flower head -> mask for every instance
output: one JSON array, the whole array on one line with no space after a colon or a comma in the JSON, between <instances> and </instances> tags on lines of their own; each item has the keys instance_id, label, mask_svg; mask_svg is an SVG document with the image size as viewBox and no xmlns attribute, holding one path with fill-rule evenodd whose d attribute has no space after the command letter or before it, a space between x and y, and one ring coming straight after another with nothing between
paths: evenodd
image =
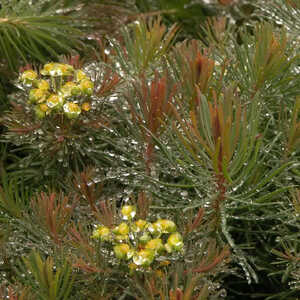
<instances>
[{"instance_id":1,"label":"flower head","mask_svg":"<svg viewBox=\"0 0 300 300\"><path fill-rule=\"evenodd\" d=\"M44 103L43 103L39 105L40 110L44 112L47 112L51 109Z\"/></svg>"},{"instance_id":2,"label":"flower head","mask_svg":"<svg viewBox=\"0 0 300 300\"><path fill-rule=\"evenodd\" d=\"M122 216L124 220L130 220L134 218L136 214L136 207L132 205L126 205L122 207L121 212Z\"/></svg>"},{"instance_id":3,"label":"flower head","mask_svg":"<svg viewBox=\"0 0 300 300\"><path fill-rule=\"evenodd\" d=\"M155 238L157 239L152 239L147 242L145 246L145 249L150 249L154 251L156 253L154 254L160 253L164 250L164 246L161 239L159 238Z\"/></svg>"},{"instance_id":4,"label":"flower head","mask_svg":"<svg viewBox=\"0 0 300 300\"><path fill-rule=\"evenodd\" d=\"M80 107L76 103L72 102L68 102L63 105L63 109L66 116L70 119L76 118L80 115L81 111Z\"/></svg>"},{"instance_id":5,"label":"flower head","mask_svg":"<svg viewBox=\"0 0 300 300\"><path fill-rule=\"evenodd\" d=\"M48 92L42 89L31 89L29 93L29 101L32 103L40 103L45 102Z\"/></svg>"},{"instance_id":6,"label":"flower head","mask_svg":"<svg viewBox=\"0 0 300 300\"><path fill-rule=\"evenodd\" d=\"M43 80L38 80L36 83L36 84L38 88L38 89L47 91L48 89L49 91L49 85L48 81L41 79Z\"/></svg>"},{"instance_id":7,"label":"flower head","mask_svg":"<svg viewBox=\"0 0 300 300\"><path fill-rule=\"evenodd\" d=\"M104 226L99 226L93 231L92 238L97 239L101 239L99 240L105 241L109 240L111 236L110 229L108 227Z\"/></svg>"},{"instance_id":8,"label":"flower head","mask_svg":"<svg viewBox=\"0 0 300 300\"><path fill-rule=\"evenodd\" d=\"M82 79L84 80L80 81L80 87L83 93L89 96L92 95L94 87L94 83L91 80L87 79Z\"/></svg>"},{"instance_id":9,"label":"flower head","mask_svg":"<svg viewBox=\"0 0 300 300\"><path fill-rule=\"evenodd\" d=\"M138 266L149 266L153 261L155 257L155 253L153 250L149 249L143 249L137 252L133 255L133 262Z\"/></svg>"},{"instance_id":10,"label":"flower head","mask_svg":"<svg viewBox=\"0 0 300 300\"><path fill-rule=\"evenodd\" d=\"M124 222L122 222L122 223L118 225L118 226L113 229L113 231L115 234L122 235L128 235L129 231L129 226Z\"/></svg>"},{"instance_id":11,"label":"flower head","mask_svg":"<svg viewBox=\"0 0 300 300\"><path fill-rule=\"evenodd\" d=\"M36 72L32 70L27 70L25 71L21 74L20 79L23 83L24 84L28 86L31 86L33 82L37 77L38 76Z\"/></svg>"},{"instance_id":12,"label":"flower head","mask_svg":"<svg viewBox=\"0 0 300 300\"><path fill-rule=\"evenodd\" d=\"M113 247L114 252L116 257L120 259L129 259L134 255L134 251L132 250L128 244L122 243L120 244L118 244Z\"/></svg>"},{"instance_id":13,"label":"flower head","mask_svg":"<svg viewBox=\"0 0 300 300\"><path fill-rule=\"evenodd\" d=\"M176 231L176 226L174 222L170 220L164 219L158 219L153 225L154 230L155 232L164 233L171 233Z\"/></svg>"},{"instance_id":14,"label":"flower head","mask_svg":"<svg viewBox=\"0 0 300 300\"><path fill-rule=\"evenodd\" d=\"M63 96L67 98L67 97L76 96L81 94L81 90L79 86L77 86L77 84L71 81L69 81L64 84L61 89L60 92Z\"/></svg>"},{"instance_id":15,"label":"flower head","mask_svg":"<svg viewBox=\"0 0 300 300\"><path fill-rule=\"evenodd\" d=\"M46 64L45 64L43 69L42 69L40 73L43 75L48 75L53 77L62 76L69 76L73 74L74 69L71 65L58 63L52 63L54 62Z\"/></svg>"},{"instance_id":16,"label":"flower head","mask_svg":"<svg viewBox=\"0 0 300 300\"><path fill-rule=\"evenodd\" d=\"M183 247L183 240L181 234L177 232L173 233L172 233L169 237L166 244L165 243L165 247L168 252L172 252L173 250L178 251L180 251Z\"/></svg>"},{"instance_id":17,"label":"flower head","mask_svg":"<svg viewBox=\"0 0 300 300\"><path fill-rule=\"evenodd\" d=\"M54 94L51 94L47 100L46 102L48 107L51 108L53 108L58 109L62 107L64 101L62 97L58 95Z\"/></svg>"},{"instance_id":18,"label":"flower head","mask_svg":"<svg viewBox=\"0 0 300 300\"><path fill-rule=\"evenodd\" d=\"M80 70L76 70L75 73L75 78L77 82L79 82L85 79L87 79L87 76L82 70L78 69Z\"/></svg>"},{"instance_id":19,"label":"flower head","mask_svg":"<svg viewBox=\"0 0 300 300\"><path fill-rule=\"evenodd\" d=\"M147 223L145 220L140 219L136 221L135 221L132 227L133 231L136 232L141 232L145 227Z\"/></svg>"}]
</instances>

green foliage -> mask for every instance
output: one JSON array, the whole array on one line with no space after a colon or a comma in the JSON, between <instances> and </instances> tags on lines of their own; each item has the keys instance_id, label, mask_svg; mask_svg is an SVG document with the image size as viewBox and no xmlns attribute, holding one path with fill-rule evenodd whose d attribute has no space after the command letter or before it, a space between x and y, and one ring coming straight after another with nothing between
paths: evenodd
<instances>
[{"instance_id":1,"label":"green foliage","mask_svg":"<svg viewBox=\"0 0 300 300\"><path fill-rule=\"evenodd\" d=\"M91 109L75 118L66 118L62 110L45 114L38 120L25 87L10 95L12 106L1 115L1 124L5 126L0 140L6 143L0 149L3 172L0 195L0 258L1 280L0 295L34 299L164 299L168 300L257 298L262 299L296 299L299 293L299 215L300 211L299 132L299 40L291 26L299 12L298 2L294 0L285 1L279 10L280 1L241 1L238 5L233 1L219 0L208 5L198 1L136 1L135 11L142 10L144 14L116 34L103 38L87 60L75 55L69 58L58 57L60 62L71 64L75 69L82 68L93 82L94 88L90 101ZM69 100L82 105L83 96L73 94ZM32 72L21 74L22 81L40 84L29 78ZM35 108L48 102L31 96ZM194 27L188 31L183 25L189 16ZM145 221L152 232L147 236L147 230L137 230ZM204 7L210 7L218 16L211 19ZM166 237L163 224L171 224L168 232L173 238ZM122 3L123 8L134 7L134 3ZM174 21L180 23L181 31L179 36ZM72 4L80 5L80 1L67 1L66 5ZM138 254L146 260L140 265ZM164 17L155 17L159 9ZM139 223L130 220L135 214ZM92 3L84 7L97 7ZM188 40L191 35L198 40ZM63 95L59 88L55 93Z\"/></svg>"},{"instance_id":2,"label":"green foliage","mask_svg":"<svg viewBox=\"0 0 300 300\"><path fill-rule=\"evenodd\" d=\"M23 258L23 262L20 265L19 273L21 282L26 286L30 285L33 290L36 294L37 299L50 300L56 300L69 299L70 293L71 293L74 279L74 277L71 272L72 270L68 262L65 260L61 266L55 264L53 258L49 257L45 260L41 257L39 253L33 250L27 258Z\"/></svg>"},{"instance_id":3,"label":"green foliage","mask_svg":"<svg viewBox=\"0 0 300 300\"><path fill-rule=\"evenodd\" d=\"M26 187L22 178L14 177L10 178L4 170L2 170L2 174L1 176L2 180L0 188L0 206L2 211L7 213L10 217L21 218L23 212L28 206L28 200L30 197L30 191Z\"/></svg>"},{"instance_id":4,"label":"green foliage","mask_svg":"<svg viewBox=\"0 0 300 300\"><path fill-rule=\"evenodd\" d=\"M7 3L3 1L0 12L1 48L2 55L1 60L6 60L10 69L16 71L21 64L28 63L34 59L40 62L46 62L51 57L56 59L61 52L69 52L79 41L80 31L71 26L72 19L65 16L55 16L55 9L60 8L57 4L45 10L46 5L42 6L38 3L30 5L24 1L10 1ZM68 35L70 39L63 38Z\"/></svg>"}]
</instances>

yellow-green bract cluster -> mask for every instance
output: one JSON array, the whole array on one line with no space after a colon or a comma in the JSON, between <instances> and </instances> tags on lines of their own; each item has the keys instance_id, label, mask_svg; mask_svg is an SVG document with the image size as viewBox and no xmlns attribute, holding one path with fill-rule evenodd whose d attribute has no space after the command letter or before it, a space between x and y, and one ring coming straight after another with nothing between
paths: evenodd
<instances>
[{"instance_id":1,"label":"yellow-green bract cluster","mask_svg":"<svg viewBox=\"0 0 300 300\"><path fill-rule=\"evenodd\" d=\"M92 238L102 240L100 241L111 243L116 257L121 260L127 260L129 263L129 267L134 269L140 267L149 267L156 257L164 253L170 253L182 250L183 246L183 240L181 234L177 231L175 223L173 221L166 219L159 219L152 223L142 219L133 222L133 220L136 214L136 207L131 205L122 206L121 214L124 221L117 226L111 229L105 226L99 225L93 232Z\"/></svg>"},{"instance_id":2,"label":"yellow-green bract cluster","mask_svg":"<svg viewBox=\"0 0 300 300\"><path fill-rule=\"evenodd\" d=\"M71 65L59 63L49 63L44 65L43 69L39 72L42 78L39 78L38 73L32 70L27 70L22 73L19 80L26 86L31 88L29 94L29 103L34 105L35 111L38 118L44 118L47 114L61 112L71 119L76 118L80 115L82 111L90 111L90 103L85 100L92 95L94 87L93 83L81 69L76 70Z\"/></svg>"}]
</instances>

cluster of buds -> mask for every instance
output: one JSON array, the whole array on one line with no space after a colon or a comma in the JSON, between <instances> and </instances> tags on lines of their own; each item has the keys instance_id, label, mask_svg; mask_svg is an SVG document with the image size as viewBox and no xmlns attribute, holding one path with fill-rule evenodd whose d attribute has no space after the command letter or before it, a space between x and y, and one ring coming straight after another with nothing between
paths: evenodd
<instances>
[{"instance_id":1,"label":"cluster of buds","mask_svg":"<svg viewBox=\"0 0 300 300\"><path fill-rule=\"evenodd\" d=\"M83 111L89 111L90 109L89 97L92 95L94 87L93 83L82 70L75 70L71 65L58 63L49 63L44 65L43 69L40 72L40 79L38 73L32 70L25 70L20 76L20 80L26 87L30 87L28 102L34 106L36 116L41 119L50 114L57 113L62 113L71 119L77 118Z\"/></svg>"},{"instance_id":2,"label":"cluster of buds","mask_svg":"<svg viewBox=\"0 0 300 300\"><path fill-rule=\"evenodd\" d=\"M111 229L105 226L100 225L93 231L92 238L111 244L113 247L114 254L118 259L128 261L128 264L131 269L135 269L139 267L149 267L156 258L163 254L177 252L183 250L183 240L181 234L177 231L175 223L173 221L166 219L159 219L152 223L142 219L135 221L133 220L136 214L136 207L131 205L124 205L121 210L121 216L124 221L117 226Z\"/></svg>"}]
</instances>

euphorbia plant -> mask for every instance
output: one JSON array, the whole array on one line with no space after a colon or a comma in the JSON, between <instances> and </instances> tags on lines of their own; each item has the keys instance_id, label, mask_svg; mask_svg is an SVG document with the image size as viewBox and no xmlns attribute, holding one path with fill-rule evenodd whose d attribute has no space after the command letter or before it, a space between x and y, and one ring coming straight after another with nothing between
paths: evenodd
<instances>
[{"instance_id":1,"label":"euphorbia plant","mask_svg":"<svg viewBox=\"0 0 300 300\"><path fill-rule=\"evenodd\" d=\"M105 156L99 154L99 150L103 145L102 136L109 133L103 129L109 127L108 121L103 112L103 104L102 97L109 96L120 80L107 66L100 70L101 76L89 75L90 69L76 68L69 64L53 62L46 64L38 70L28 69L20 73L18 86L20 90L11 102L12 108L0 121L8 128L3 137L4 142L9 141L30 151L19 163L22 167L29 168L33 164L43 166L46 175L55 175L55 166L59 168L70 166L72 170L81 170L85 164L82 158L87 156L90 161L105 161ZM97 134L101 128L101 135ZM76 60L72 61L76 64Z\"/></svg>"},{"instance_id":2,"label":"euphorbia plant","mask_svg":"<svg viewBox=\"0 0 300 300\"><path fill-rule=\"evenodd\" d=\"M121 216L124 221L111 229L99 224L93 233L92 238L97 239L103 242L103 247L113 245L114 254L117 259L127 261L128 267L131 269L137 269L141 267L148 267L161 256L183 250L183 239L180 233L176 231L176 226L173 221L166 219L159 219L151 223L143 219L133 220L136 214L136 207L132 205L124 205L121 210Z\"/></svg>"}]
</instances>

